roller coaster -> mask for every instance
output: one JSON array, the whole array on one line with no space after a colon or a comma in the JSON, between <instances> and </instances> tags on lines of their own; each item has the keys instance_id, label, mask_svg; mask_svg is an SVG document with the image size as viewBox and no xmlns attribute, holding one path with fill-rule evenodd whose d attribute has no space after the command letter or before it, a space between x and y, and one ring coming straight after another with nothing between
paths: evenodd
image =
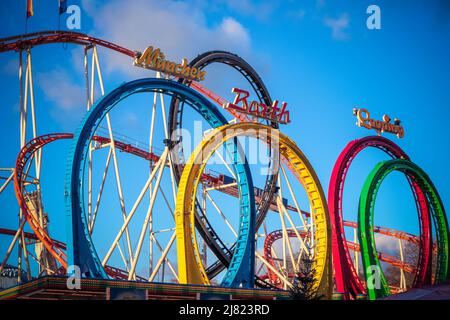
<instances>
[{"instance_id":1,"label":"roller coaster","mask_svg":"<svg viewBox=\"0 0 450 320\"><path fill-rule=\"evenodd\" d=\"M198 82L157 72L154 76L127 82L106 93L97 47L130 58L130 68L140 52L78 32L45 31L0 39L0 53L17 52L19 56L20 110L20 147L14 166L1 168L0 198L8 196L3 192L12 184L17 203L18 220L17 228L0 228L0 234L9 245L0 251L3 256L0 272L12 266L17 270L17 285L44 276L71 276L76 265L84 279L124 280L139 283L171 283L185 285L216 286L220 288L262 288L276 292L292 290L305 272L305 261L312 261L313 289L317 297L347 299L377 299L413 288L445 282L450 276L448 223L444 207L437 190L426 173L394 142L381 136L369 136L349 142L338 157L332 171L327 198L314 168L296 143L283 133L278 123L224 107L229 102ZM38 133L33 81L32 50L58 43L82 46L86 89L86 114L75 133ZM394 171L403 172L411 188L417 209L420 233L415 235L374 225L374 210L377 193L385 177ZM48 212L44 212L42 175L52 176L51 172L42 172L43 151L48 144L61 144L65 139L71 148L59 161L67 161L64 185L65 212L50 213L52 217L65 216L66 242L54 239ZM209 51L195 57L188 65L193 69L214 71L213 65L227 68L241 76L260 103L271 107L273 101L265 84L254 68L238 55L224 51ZM360 196L357 222L344 220L343 204L344 186L349 168L358 154L369 147L380 150L392 159L377 164L367 178ZM123 110L133 110L136 96L149 102L148 143L124 135L112 129ZM245 141L257 141L259 149L268 160L264 169L252 166ZM204 122L209 128L203 131L200 143L189 153L187 131L191 131L194 120ZM395 254L377 251L375 234L399 241L399 252ZM401 283L388 283L381 262L396 269ZM416 262L404 261L403 244L411 245L417 253ZM354 233L353 241L347 240L345 227ZM264 171L263 178L252 175L256 170ZM373 286L374 271L381 285ZM133 191L126 182L132 179ZM307 204L308 209L301 209L300 204ZM406 273L413 281L406 282Z\"/></svg>"}]
</instances>

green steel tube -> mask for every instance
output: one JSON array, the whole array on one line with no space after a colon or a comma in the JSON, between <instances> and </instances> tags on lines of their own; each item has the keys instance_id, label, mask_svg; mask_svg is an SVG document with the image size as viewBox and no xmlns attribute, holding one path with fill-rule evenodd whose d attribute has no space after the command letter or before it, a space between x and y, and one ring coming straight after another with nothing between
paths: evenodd
<instances>
[{"instance_id":1,"label":"green steel tube","mask_svg":"<svg viewBox=\"0 0 450 320\"><path fill-rule=\"evenodd\" d=\"M434 185L426 173L419 167L415 164L407 160L401 159L397 159L378 163L368 176L361 191L359 207L358 224L358 235L361 248L362 259L366 281L368 297L372 300L388 296L390 291L386 278L381 268L375 244L374 227L374 210L377 194L381 184L388 174L394 171L402 172L410 177L417 182L419 186L426 196L435 223L437 236L438 254L437 266L435 275L436 283L444 282L450 278L449 261L449 233L448 223L444 207L439 195Z\"/></svg>"}]
</instances>

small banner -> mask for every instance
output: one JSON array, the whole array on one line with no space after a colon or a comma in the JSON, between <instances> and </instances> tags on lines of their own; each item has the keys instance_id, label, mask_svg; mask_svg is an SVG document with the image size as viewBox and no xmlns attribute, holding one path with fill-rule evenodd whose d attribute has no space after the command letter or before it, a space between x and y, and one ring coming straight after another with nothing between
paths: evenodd
<instances>
[{"instance_id":1,"label":"small banner","mask_svg":"<svg viewBox=\"0 0 450 320\"><path fill-rule=\"evenodd\" d=\"M33 6L33 0L27 0L27 18L32 17L34 15Z\"/></svg>"}]
</instances>

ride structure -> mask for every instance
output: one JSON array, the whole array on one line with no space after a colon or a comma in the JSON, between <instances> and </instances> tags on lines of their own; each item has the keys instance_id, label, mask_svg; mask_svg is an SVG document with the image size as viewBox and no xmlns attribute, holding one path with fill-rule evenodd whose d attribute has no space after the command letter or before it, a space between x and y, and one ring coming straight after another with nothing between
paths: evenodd
<instances>
[{"instance_id":1,"label":"ride structure","mask_svg":"<svg viewBox=\"0 0 450 320\"><path fill-rule=\"evenodd\" d=\"M335 277L336 290L344 295L347 299L365 294L371 299L375 299L384 297L391 293L379 261L385 259L376 251L374 232L379 232L380 228L373 225L373 216L376 194L384 177L396 168L405 175L413 193L418 213L420 235L418 239L418 255L417 264L414 268L410 267L408 271L414 274L412 287L419 287L445 281L446 274L441 270L447 270L446 260L448 255L448 242L444 245L448 236L447 222L443 207L436 190L431 181L425 173L410 161L409 157L400 147L390 140L379 136L385 130L397 134L401 139L404 135L404 130L397 118L394 125L390 125L390 118L385 115L382 122L370 119L368 111L364 109L355 109L354 113L358 118L357 125L370 129L376 129L379 135L366 137L352 141L346 146L339 156L334 166L328 192L328 205L330 210L332 225L333 251L333 262ZM353 264L349 249L355 250L355 246L347 241L344 230L343 209L343 203L344 185L350 165L360 152L369 147L381 150L396 161L410 164L414 169L407 170L404 166L392 166L392 170L383 170L384 176L380 177L381 173L375 173L382 163L378 164L367 179L360 196L359 213L357 227L358 238L361 248L365 284L362 282L356 269L358 262ZM436 227L437 239L437 251L433 250L432 218ZM436 251L438 257L437 268L433 276L432 255ZM412 241L410 237L402 238ZM362 117L361 112L367 116ZM377 285L373 284L375 278Z\"/></svg>"},{"instance_id":2,"label":"ride structure","mask_svg":"<svg viewBox=\"0 0 450 320\"><path fill-rule=\"evenodd\" d=\"M356 272L346 244L346 239L344 230L342 204L346 176L352 162L361 150L371 147L385 152L389 157L396 158L409 159L406 153L398 146L388 139L378 136L370 136L350 142L341 153L334 166L328 190L328 203L332 219L333 241L333 254L336 285L337 291L354 296L365 293L365 290ZM418 269L418 274L415 281L423 282L430 278L431 248L431 227L427 204L422 191L413 182L409 180L418 207L421 233L421 240Z\"/></svg>"},{"instance_id":3,"label":"ride structure","mask_svg":"<svg viewBox=\"0 0 450 320\"><path fill-rule=\"evenodd\" d=\"M307 159L293 141L276 130L276 134L273 133L274 129L260 124L248 123L240 123L221 127L210 133L192 154L183 172L177 200L177 223L179 238L179 243L185 243L186 238L194 239L189 234L190 228L185 225L185 221L193 220L193 213L188 210L191 208L191 194L195 198L195 189L198 179L197 177L202 170L202 166L194 165L200 163L203 151L207 155L203 160L207 160L212 154L223 142L236 137L241 131L245 135L253 135L259 137L258 133L263 130L268 130L268 134L262 136L277 140L277 144L279 143L280 152L289 162L297 174L303 185L307 190L309 201L315 217L316 229L314 237L316 242L315 261L316 278L315 287L319 294L323 294L329 297L331 296L332 284L331 265L329 253L330 245L330 238L329 221L325 197L318 179ZM192 269L181 265L180 273L191 272ZM219 140L211 138L220 134L224 137ZM204 274L203 268L199 263L198 268L201 274ZM185 250L181 247L179 254ZM298 234L297 230L294 229L294 233ZM193 251L196 251L195 244Z\"/></svg>"},{"instance_id":4,"label":"ride structure","mask_svg":"<svg viewBox=\"0 0 450 320\"><path fill-rule=\"evenodd\" d=\"M13 238L0 267L1 272L16 249L17 255L18 284L23 283L22 268L25 263L27 281L44 276L62 275L73 270L69 266L78 265L85 281L97 279L110 285L110 279L129 281L133 286L151 289L159 282L170 292L173 284L187 285L197 291L197 285L216 286L223 291L263 288L282 296L296 284L303 258L312 258L315 274L315 293L329 299L335 291L349 299L367 294L370 300L406 290L405 272L414 275L413 287L442 282L449 276L448 249L448 226L442 202L429 177L412 163L404 151L390 140L377 136L351 141L340 155L334 167L326 201L320 182L312 166L296 144L281 132L279 123L225 107L229 102L196 81L158 72L154 77L127 82L106 95L97 45L134 60L140 53L100 39L76 32L47 31L0 39L0 52L15 51L19 52L20 112L20 151L14 167L2 169L4 183L0 187L0 194L13 181L20 219L17 229L1 228L0 234ZM86 115L76 133L38 135L35 110L31 55L32 48L55 43L69 43L82 46L86 86ZM40 184L43 147L53 141L72 139L67 165L65 190L68 244L53 239L43 207ZM404 172L412 189L418 211L420 231L419 236L373 225L373 209L377 191L384 177L394 170ZM361 194L358 222L344 221L342 206L343 191L349 166L358 153L369 147L380 149L395 160L378 165L370 175ZM138 94L153 94L148 145L113 131L113 110L128 108L122 105ZM210 51L197 56L188 66L203 71L215 64L222 64L239 73L261 104L272 107L273 101L259 74L241 57L225 51ZM130 210L126 209L128 195L124 184L122 155L145 162L147 178ZM262 141L269 160L269 168L262 182L254 180L240 139L245 137ZM189 110L211 127L190 156L183 145L183 129L192 119L185 118ZM399 269L401 277L399 287L389 287L381 271L381 289L374 290L368 284L367 267L375 265L380 269L380 260ZM399 240L400 258L376 251L374 232ZM402 240L415 245L419 251L417 266L404 262ZM112 219L108 211L117 212L121 221L108 229L113 239L103 240L102 222ZM233 162L222 161L223 172L215 172L207 161L215 155L221 158L220 146ZM110 183L116 188L119 206L110 206L111 192L106 193ZM308 210L301 210L298 192L305 191ZM157 217L165 215L173 218L172 222L157 226ZM354 242L346 239L344 227L354 228ZM34 277L29 257L34 258L39 270ZM359 278L359 251L366 279ZM432 270L433 251L438 255L437 271ZM139 217L143 206L145 215L138 227L132 225ZM105 162L104 169L98 173L96 165L98 158ZM438 242L432 243L432 226L436 226ZM108 179L109 164L114 168L114 180ZM32 117L31 140L28 125L29 109ZM96 198L94 192L96 176L100 178ZM393 129L399 125L386 122L382 126ZM23 53L26 53L25 80L23 74ZM100 244L111 240L112 244L105 250ZM35 246L37 257L30 254L29 246ZM168 235L165 247L161 239L164 234ZM234 209L228 207L228 202L236 201ZM258 295L257 291L245 291L247 295ZM170 99L170 107L166 108L165 97ZM101 95L99 99L94 96L98 88ZM148 248L148 260L142 257ZM142 264L149 270L142 273ZM156 135L162 131L162 139Z\"/></svg>"},{"instance_id":5,"label":"ride structure","mask_svg":"<svg viewBox=\"0 0 450 320\"><path fill-rule=\"evenodd\" d=\"M390 291L385 277L378 260L373 229L374 206L377 193L382 182L388 174L394 171L398 171L402 172L416 185L423 191L426 196L428 206L432 212L437 231L437 245L438 249L435 276L435 283L441 283L449 279L449 247L448 240L449 234L448 223L444 208L438 192L427 174L415 164L407 160L402 159L398 159L379 163L368 176L363 188L360 199L358 222L359 226L358 231L361 248L368 295L370 299L375 299L385 297L390 294ZM375 273L380 279L376 281L381 285L369 285L371 279L374 275L368 270L375 267Z\"/></svg>"}]
</instances>

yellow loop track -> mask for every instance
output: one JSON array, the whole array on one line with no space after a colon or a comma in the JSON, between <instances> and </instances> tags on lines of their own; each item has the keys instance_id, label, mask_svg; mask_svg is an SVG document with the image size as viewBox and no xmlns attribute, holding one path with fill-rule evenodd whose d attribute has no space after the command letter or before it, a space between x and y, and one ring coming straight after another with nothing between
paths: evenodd
<instances>
[{"instance_id":1,"label":"yellow loop track","mask_svg":"<svg viewBox=\"0 0 450 320\"><path fill-rule=\"evenodd\" d=\"M205 166L208 160L221 145L228 140L240 136L251 137L264 140L270 139L272 148L278 148L281 156L285 158L306 191L312 211L315 228L314 234L315 248L314 252L315 288L318 294L324 297L331 297L332 285L331 258L331 234L330 223L326 199L318 177L304 154L292 140L278 130L262 124L246 122L221 126L210 132L196 148L185 165L179 185L175 213L179 279L180 283L199 284L209 285L210 283L201 260L196 238L194 220L195 201L198 185Z\"/></svg>"}]
</instances>

